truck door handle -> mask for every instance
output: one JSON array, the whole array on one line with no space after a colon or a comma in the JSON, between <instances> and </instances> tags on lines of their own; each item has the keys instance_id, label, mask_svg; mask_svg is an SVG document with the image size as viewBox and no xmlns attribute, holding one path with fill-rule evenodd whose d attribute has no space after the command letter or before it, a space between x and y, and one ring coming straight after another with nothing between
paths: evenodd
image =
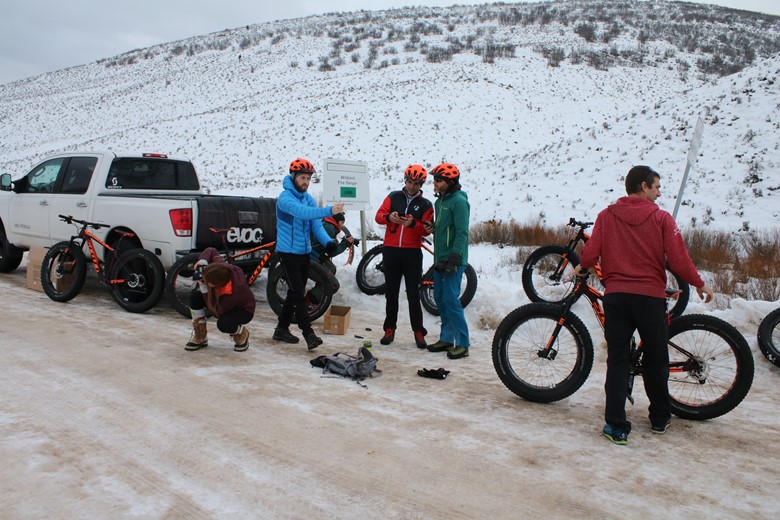
<instances>
[{"instance_id":1,"label":"truck door handle","mask_svg":"<svg viewBox=\"0 0 780 520\"><path fill-rule=\"evenodd\" d=\"M43 206L47 206L49 205L49 201L45 199L42 199L39 203L39 205Z\"/></svg>"},{"instance_id":2,"label":"truck door handle","mask_svg":"<svg viewBox=\"0 0 780 520\"><path fill-rule=\"evenodd\" d=\"M84 208L88 206L88 204L87 203L83 201L78 201L76 205L78 207Z\"/></svg>"}]
</instances>

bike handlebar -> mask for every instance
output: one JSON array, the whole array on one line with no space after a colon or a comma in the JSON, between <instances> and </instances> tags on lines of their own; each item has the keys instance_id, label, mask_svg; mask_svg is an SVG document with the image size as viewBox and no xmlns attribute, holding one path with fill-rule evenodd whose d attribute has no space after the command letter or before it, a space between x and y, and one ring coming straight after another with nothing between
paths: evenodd
<instances>
[{"instance_id":1,"label":"bike handlebar","mask_svg":"<svg viewBox=\"0 0 780 520\"><path fill-rule=\"evenodd\" d=\"M60 220L61 220L69 224L75 223L85 227L89 226L96 230L105 227L109 227L109 225L105 224L89 222L84 220L74 218L73 216L59 214Z\"/></svg>"},{"instance_id":2,"label":"bike handlebar","mask_svg":"<svg viewBox=\"0 0 780 520\"><path fill-rule=\"evenodd\" d=\"M586 229L594 224L594 222L577 221L574 217L570 217L569 221L567 225L569 226L576 227L581 227L583 230Z\"/></svg>"}]
</instances>

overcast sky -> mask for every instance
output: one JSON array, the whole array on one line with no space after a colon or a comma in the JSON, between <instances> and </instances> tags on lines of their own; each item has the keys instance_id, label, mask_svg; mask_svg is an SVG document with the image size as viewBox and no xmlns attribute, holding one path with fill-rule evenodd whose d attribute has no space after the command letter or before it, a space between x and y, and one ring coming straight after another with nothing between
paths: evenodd
<instances>
[{"instance_id":1,"label":"overcast sky","mask_svg":"<svg viewBox=\"0 0 780 520\"><path fill-rule=\"evenodd\" d=\"M337 11L375 10L413 5L437 6L482 4L491 2L440 0L156 0L68 0L6 0L0 12L0 84L43 73L88 63L136 49L185 38L257 23L294 18ZM702 2L780 15L780 0L717 0Z\"/></svg>"}]
</instances>

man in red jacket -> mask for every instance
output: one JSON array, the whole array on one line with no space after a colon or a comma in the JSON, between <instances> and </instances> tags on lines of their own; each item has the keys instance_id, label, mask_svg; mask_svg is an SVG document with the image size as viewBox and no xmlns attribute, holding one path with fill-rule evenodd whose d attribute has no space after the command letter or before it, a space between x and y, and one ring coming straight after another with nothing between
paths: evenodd
<instances>
[{"instance_id":1,"label":"man in red jacket","mask_svg":"<svg viewBox=\"0 0 780 520\"><path fill-rule=\"evenodd\" d=\"M383 262L386 286L385 294L386 302L386 317L383 325L384 335L379 342L383 345L388 345L394 340L398 314L401 277L405 280L406 293L412 329L417 347L425 349L427 345L425 339L427 332L423 325L423 319L419 293L419 287L422 276L422 238L430 234L425 225L432 223L434 210L430 201L423 196L422 187L427 177L427 171L420 164L412 164L407 167L404 173L404 188L391 192L385 199L375 215L375 222L386 226L383 251Z\"/></svg>"},{"instance_id":2,"label":"man in red jacket","mask_svg":"<svg viewBox=\"0 0 780 520\"><path fill-rule=\"evenodd\" d=\"M634 166L627 174L625 182L627 195L598 214L591 237L582 253L577 275L600 262L605 288L604 304L605 320L605 335L608 347L607 370L605 388L606 398L604 436L614 443L624 445L632 428L625 412L629 375L629 341L634 332L638 331L643 343L644 387L650 403L649 414L652 433L665 433L671 417L670 401L668 391L669 360L668 353L668 322L665 298L667 261L671 269L696 289L698 294L706 303L712 300L713 292L702 280L691 260L680 232L670 214L660 209L654 202L660 195L660 175L648 166Z\"/></svg>"}]
</instances>

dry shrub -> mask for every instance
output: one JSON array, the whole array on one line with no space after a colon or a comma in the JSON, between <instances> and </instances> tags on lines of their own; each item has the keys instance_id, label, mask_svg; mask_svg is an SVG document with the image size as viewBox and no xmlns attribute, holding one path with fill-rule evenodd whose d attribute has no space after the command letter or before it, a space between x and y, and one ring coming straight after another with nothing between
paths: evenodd
<instances>
[{"instance_id":1,"label":"dry shrub","mask_svg":"<svg viewBox=\"0 0 780 520\"><path fill-rule=\"evenodd\" d=\"M697 268L710 271L717 271L723 268L724 264L731 266L738 257L739 245L738 239L729 233L720 231L709 231L698 229L691 229L682 233L690 255Z\"/></svg>"},{"instance_id":2,"label":"dry shrub","mask_svg":"<svg viewBox=\"0 0 780 520\"><path fill-rule=\"evenodd\" d=\"M760 232L753 231L737 233L692 229L682 232L693 262L699 270L712 273L712 289L725 299L725 307L729 298L738 297L750 300L777 301L780 297L780 231L776 230ZM472 243L488 242L493 244L519 246L517 261L521 265L530 251L542 245L555 244L565 245L568 241L570 228L564 225L554 228L543 226L539 220L522 224L513 221L505 222L493 220L473 225L469 233Z\"/></svg>"},{"instance_id":3,"label":"dry shrub","mask_svg":"<svg viewBox=\"0 0 780 520\"><path fill-rule=\"evenodd\" d=\"M534 246L544 244L566 243L568 239L568 229L564 226L557 228L546 227L539 221L521 224L513 220L508 222L491 220L476 224L470 228L470 239L472 243L489 243L502 245L523 246Z\"/></svg>"},{"instance_id":4,"label":"dry shrub","mask_svg":"<svg viewBox=\"0 0 780 520\"><path fill-rule=\"evenodd\" d=\"M738 269L745 274L748 278L777 279L780 275L780 231L775 230L764 232L752 232L744 237L744 247L745 253L738 263Z\"/></svg>"}]
</instances>

